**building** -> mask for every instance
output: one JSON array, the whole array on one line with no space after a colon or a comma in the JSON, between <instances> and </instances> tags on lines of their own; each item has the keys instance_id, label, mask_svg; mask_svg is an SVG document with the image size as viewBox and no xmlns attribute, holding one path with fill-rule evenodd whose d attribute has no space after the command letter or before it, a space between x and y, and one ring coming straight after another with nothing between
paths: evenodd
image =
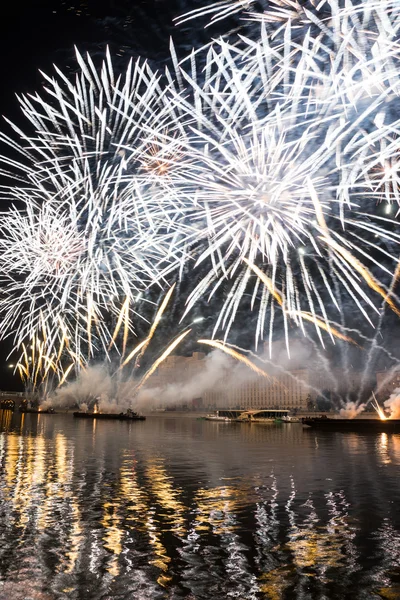
<instances>
[{"instance_id":1,"label":"building","mask_svg":"<svg viewBox=\"0 0 400 600\"><path fill-rule=\"evenodd\" d=\"M256 380L253 378L236 387L228 388L225 393L216 406L216 408L224 407L229 408L259 409L263 408L268 409L273 408L292 409L306 409L309 401L309 395L308 374L307 370L298 370L296 371L272 374L269 379L258 376Z\"/></svg>"},{"instance_id":2,"label":"building","mask_svg":"<svg viewBox=\"0 0 400 600\"><path fill-rule=\"evenodd\" d=\"M264 353L274 365L279 365L290 372L307 370L308 374L306 378L309 386L310 399L314 404L318 401L328 401L327 406L331 404L336 405L340 402L359 399L364 400L370 396L372 391L375 387L375 376L356 370L350 365L346 368L334 367L334 357L325 350L306 338L295 338L290 343L289 354L284 340L276 340L271 343L267 342L264 345Z\"/></svg>"},{"instance_id":3,"label":"building","mask_svg":"<svg viewBox=\"0 0 400 600\"><path fill-rule=\"evenodd\" d=\"M147 388L157 388L156 396L160 401L160 406L172 406L176 408L213 409L231 408L242 409L268 409L272 408L306 410L312 405L325 410L342 402L358 399L361 393L369 395L376 385L365 378L363 372L331 368L327 358L319 354L306 339L305 345L297 339L297 345L291 348L292 354L289 358L283 342L274 342L274 360L266 360L264 368L269 373L269 377L259 376L234 360L226 359L221 373L205 353L195 352L189 357L171 355L161 364L148 383ZM399 380L394 387L400 387L400 374Z\"/></svg>"},{"instance_id":4,"label":"building","mask_svg":"<svg viewBox=\"0 0 400 600\"><path fill-rule=\"evenodd\" d=\"M200 352L195 352L189 357L170 355L164 360L151 377L146 387L149 389L155 389L159 390L161 405L174 406L174 408L186 408L189 406L198 409L202 408L203 404L203 398L198 394L196 389L189 385L195 378L203 373L205 368L205 354ZM173 395L175 387L177 392L176 398L168 398ZM163 398L163 392L166 397L167 398Z\"/></svg>"},{"instance_id":5,"label":"building","mask_svg":"<svg viewBox=\"0 0 400 600\"><path fill-rule=\"evenodd\" d=\"M240 376L230 379L223 372L217 380L213 377L207 377L210 372L204 353L194 352L191 357L169 356L159 367L148 383L147 388L156 388L161 405L172 406L176 408L192 407L196 409L205 408L211 409L224 408L272 408L305 409L309 400L309 390L308 371L304 369L290 372L282 372L278 371L265 378L257 375L246 368L241 367ZM238 363L232 361L231 366L233 372L237 373ZM175 398L170 397L175 393Z\"/></svg>"}]
</instances>

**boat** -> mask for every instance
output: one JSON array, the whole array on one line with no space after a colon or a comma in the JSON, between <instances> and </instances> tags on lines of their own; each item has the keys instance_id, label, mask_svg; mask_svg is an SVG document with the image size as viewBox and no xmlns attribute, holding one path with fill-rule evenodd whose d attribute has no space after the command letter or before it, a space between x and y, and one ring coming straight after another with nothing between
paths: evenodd
<instances>
[{"instance_id":1,"label":"boat","mask_svg":"<svg viewBox=\"0 0 400 600\"><path fill-rule=\"evenodd\" d=\"M238 422L261 423L271 423L282 422L283 418L288 417L289 412L288 410L270 409L261 409L259 410L249 410L243 411L237 420Z\"/></svg>"},{"instance_id":2,"label":"boat","mask_svg":"<svg viewBox=\"0 0 400 600\"><path fill-rule=\"evenodd\" d=\"M313 429L325 431L332 431L371 432L383 432L400 433L400 419L359 418L350 419L342 418L315 417L311 418L303 418L301 423Z\"/></svg>"},{"instance_id":3,"label":"boat","mask_svg":"<svg viewBox=\"0 0 400 600\"><path fill-rule=\"evenodd\" d=\"M137 413L133 412L121 413L113 413L91 412L83 412L77 411L72 414L76 418L90 419L103 420L112 420L135 421L145 421L146 417Z\"/></svg>"},{"instance_id":4,"label":"boat","mask_svg":"<svg viewBox=\"0 0 400 600\"><path fill-rule=\"evenodd\" d=\"M281 417L281 421L285 423L302 423L302 418L295 416L294 416L285 415Z\"/></svg>"},{"instance_id":5,"label":"boat","mask_svg":"<svg viewBox=\"0 0 400 600\"><path fill-rule=\"evenodd\" d=\"M203 418L206 420L220 422L232 422L237 421L240 416L243 412L243 410L231 409L221 409L214 412L215 413L208 414Z\"/></svg>"},{"instance_id":6,"label":"boat","mask_svg":"<svg viewBox=\"0 0 400 600\"><path fill-rule=\"evenodd\" d=\"M233 420L234 419L225 416L221 416L217 414L209 414L205 416L204 419L208 421L227 422L232 422Z\"/></svg>"}]
</instances>

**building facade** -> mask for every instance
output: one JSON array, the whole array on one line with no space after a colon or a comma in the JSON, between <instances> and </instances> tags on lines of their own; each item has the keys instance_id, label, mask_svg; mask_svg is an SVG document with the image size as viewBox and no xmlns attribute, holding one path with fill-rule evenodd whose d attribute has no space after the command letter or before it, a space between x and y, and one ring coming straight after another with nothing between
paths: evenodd
<instances>
[{"instance_id":1,"label":"building facade","mask_svg":"<svg viewBox=\"0 0 400 600\"><path fill-rule=\"evenodd\" d=\"M156 388L160 399L160 404L177 408L193 407L197 409L204 408L210 409L227 408L259 409L264 408L306 409L310 398L309 379L309 372L305 369L300 369L289 372L281 372L277 371L267 377L263 377L246 370L242 379L231 381L223 374L218 381L208 380L207 373L206 357L203 353L195 352L191 357L169 356L160 366L150 379L147 388ZM168 399L169 393L164 395L168 398L163 400L163 391L170 392L174 385L179 391L179 401L172 401ZM187 395L181 398L182 391L187 390ZM232 362L232 371L238 363ZM187 384L194 382L193 386Z\"/></svg>"},{"instance_id":2,"label":"building facade","mask_svg":"<svg viewBox=\"0 0 400 600\"><path fill-rule=\"evenodd\" d=\"M220 408L225 407L229 408L258 409L270 409L274 408L289 409L306 409L309 399L308 371L304 370L291 371L293 372L276 373L268 378L260 377L245 382L235 387L227 389L224 396L219 398L216 408Z\"/></svg>"},{"instance_id":3,"label":"building facade","mask_svg":"<svg viewBox=\"0 0 400 600\"><path fill-rule=\"evenodd\" d=\"M240 409L273 409L306 410L313 406L325 406L320 410L327 410L349 400L357 399L363 390L369 395L376 384L365 380L363 373L350 370L346 371L329 367L328 361L319 360L310 352L304 352L307 368L301 365L301 352L293 359L284 358L281 348L276 348L276 357L274 361L267 360L263 368L269 372L269 377L259 376L235 361L224 365L225 370L216 376L216 368L210 368L212 360L203 353L195 352L189 357L171 355L161 364L148 383L147 388L156 388L160 406L180 408L211 409L233 408ZM387 399L388 391L400 386L400 373L386 385L382 392Z\"/></svg>"}]
</instances>

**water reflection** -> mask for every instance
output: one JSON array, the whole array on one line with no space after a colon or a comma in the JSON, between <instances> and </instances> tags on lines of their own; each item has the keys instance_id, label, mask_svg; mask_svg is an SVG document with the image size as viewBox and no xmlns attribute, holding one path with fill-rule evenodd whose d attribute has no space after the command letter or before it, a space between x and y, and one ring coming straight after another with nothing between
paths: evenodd
<instances>
[{"instance_id":1,"label":"water reflection","mask_svg":"<svg viewBox=\"0 0 400 600\"><path fill-rule=\"evenodd\" d=\"M0 415L0 600L29 597L50 600L66 597L92 599L165 598L207 599L366 598L375 593L392 594L400 587L400 525L397 507L400 486L397 475L400 437L383 434L367 436L305 434L300 427L213 427L213 423L157 417L135 427L124 423L75 424L71 416L20 415Z\"/></svg>"}]
</instances>

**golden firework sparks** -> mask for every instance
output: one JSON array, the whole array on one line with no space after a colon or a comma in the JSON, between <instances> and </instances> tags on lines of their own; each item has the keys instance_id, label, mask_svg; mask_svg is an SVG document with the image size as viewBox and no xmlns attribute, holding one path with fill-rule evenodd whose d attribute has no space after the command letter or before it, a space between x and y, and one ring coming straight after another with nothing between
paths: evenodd
<instances>
[{"instance_id":1,"label":"golden firework sparks","mask_svg":"<svg viewBox=\"0 0 400 600\"><path fill-rule=\"evenodd\" d=\"M334 327L328 322L326 322L322 319L317 316L307 312L303 311L290 311L289 316L298 316L305 320L313 323L322 329L326 331L337 338L355 345L360 347L352 338L343 334Z\"/></svg>"},{"instance_id":2,"label":"golden firework sparks","mask_svg":"<svg viewBox=\"0 0 400 600\"><path fill-rule=\"evenodd\" d=\"M211 340L199 339L198 343L206 344L210 346L220 350L234 358L244 364L260 376L264 377L270 380L273 379L270 375L258 367L251 361L246 357L233 349L229 347L222 342L217 340Z\"/></svg>"},{"instance_id":3,"label":"golden firework sparks","mask_svg":"<svg viewBox=\"0 0 400 600\"><path fill-rule=\"evenodd\" d=\"M140 353L137 358L137 361L143 356L156 330L167 307L176 285L175 282L168 291L160 306L159 310L158 310L154 320L150 329L149 335Z\"/></svg>"},{"instance_id":4,"label":"golden firework sparks","mask_svg":"<svg viewBox=\"0 0 400 600\"><path fill-rule=\"evenodd\" d=\"M144 340L135 347L129 354L124 361L120 366L118 370L120 370L130 362L136 355L148 342L149 338L147 338Z\"/></svg>"},{"instance_id":5,"label":"golden firework sparks","mask_svg":"<svg viewBox=\"0 0 400 600\"><path fill-rule=\"evenodd\" d=\"M168 347L158 359L154 362L150 368L145 374L135 390L137 392L145 383L158 367L171 353L190 332L191 330L190 328L177 337Z\"/></svg>"},{"instance_id":6,"label":"golden firework sparks","mask_svg":"<svg viewBox=\"0 0 400 600\"><path fill-rule=\"evenodd\" d=\"M400 317L400 311L389 297L388 292L383 289L380 284L365 266L346 249L329 237L320 236L320 239L324 241L355 269L364 279L370 288L377 292L384 300L396 315Z\"/></svg>"},{"instance_id":7,"label":"golden firework sparks","mask_svg":"<svg viewBox=\"0 0 400 600\"><path fill-rule=\"evenodd\" d=\"M251 262L246 258L243 258L244 261L262 281L268 290L273 296L280 306L282 306L284 301L283 295L276 289L274 283L261 269Z\"/></svg>"}]
</instances>

